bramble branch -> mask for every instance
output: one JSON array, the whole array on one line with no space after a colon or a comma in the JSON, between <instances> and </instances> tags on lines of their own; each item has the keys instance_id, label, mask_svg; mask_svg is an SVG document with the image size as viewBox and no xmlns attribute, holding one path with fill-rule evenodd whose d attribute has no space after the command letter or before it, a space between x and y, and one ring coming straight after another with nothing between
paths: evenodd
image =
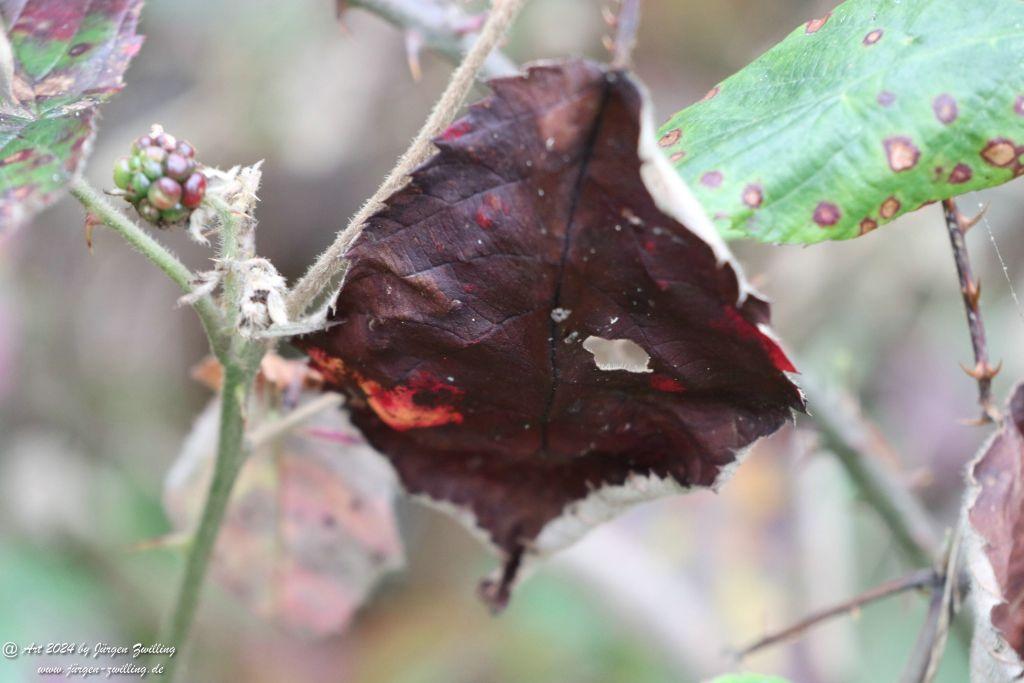
<instances>
[{"instance_id":1,"label":"bramble branch","mask_svg":"<svg viewBox=\"0 0 1024 683\"><path fill-rule=\"evenodd\" d=\"M764 636L738 651L737 658L742 659L757 651L796 637L817 625L834 618L855 612L864 606L904 592L925 588L939 589L942 584L941 578L934 569L921 569L905 576L886 582L841 603L815 612L788 627Z\"/></svg>"},{"instance_id":2,"label":"bramble branch","mask_svg":"<svg viewBox=\"0 0 1024 683\"><path fill-rule=\"evenodd\" d=\"M865 420L852 398L817 386L805 373L802 385L823 440L823 446L836 455L846 472L865 500L878 514L891 531L898 545L911 564L917 566L933 564L938 553L938 538L927 512L913 494L885 469L883 461L888 449L879 432Z\"/></svg>"},{"instance_id":3,"label":"bramble branch","mask_svg":"<svg viewBox=\"0 0 1024 683\"><path fill-rule=\"evenodd\" d=\"M960 212L954 199L947 199L942 202L946 224L950 239L960 284L975 360L973 368L964 368L965 372L977 381L979 401L982 411L979 423L1000 422L1000 414L992 399L991 386L992 380L998 373L1001 368L1001 363L994 367L989 362L985 329L979 305L979 300L981 291L980 284L973 276L969 255L965 242L965 234L983 215L983 211L972 219L967 219Z\"/></svg>"},{"instance_id":4,"label":"bramble branch","mask_svg":"<svg viewBox=\"0 0 1024 683\"><path fill-rule=\"evenodd\" d=\"M451 123L473 85L476 76L489 55L504 35L527 0L496 0L479 37L456 70L427 120L407 150L400 158L383 183L337 236L334 242L317 260L292 290L288 302L289 317L293 320L298 319L323 297L329 296L335 286L343 277L348 265L344 258L345 252L361 231L366 220L382 208L385 200L405 184L409 174L429 157L432 151L432 140Z\"/></svg>"}]
</instances>

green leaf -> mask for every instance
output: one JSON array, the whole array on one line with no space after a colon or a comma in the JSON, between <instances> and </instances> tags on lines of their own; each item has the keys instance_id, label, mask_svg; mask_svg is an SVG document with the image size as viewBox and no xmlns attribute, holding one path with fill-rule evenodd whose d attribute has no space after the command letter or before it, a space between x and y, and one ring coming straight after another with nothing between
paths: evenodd
<instances>
[{"instance_id":1,"label":"green leaf","mask_svg":"<svg viewBox=\"0 0 1024 683\"><path fill-rule=\"evenodd\" d=\"M82 166L91 140L97 107L123 87L122 75L143 41L135 32L143 0L0 0L0 16L7 31L0 35L0 231L23 222L51 202Z\"/></svg>"},{"instance_id":2,"label":"green leaf","mask_svg":"<svg viewBox=\"0 0 1024 683\"><path fill-rule=\"evenodd\" d=\"M848 0L826 16L805 23L760 58L710 91L704 100L676 114L661 130L661 144L726 238L751 237L768 242L810 243L855 237L927 203L1006 182L1024 171L1024 3L1019 0Z\"/></svg>"},{"instance_id":3,"label":"green leaf","mask_svg":"<svg viewBox=\"0 0 1024 683\"><path fill-rule=\"evenodd\" d=\"M707 683L789 683L787 680L780 677L749 673L743 673L741 674L729 674L718 677Z\"/></svg>"}]
</instances>

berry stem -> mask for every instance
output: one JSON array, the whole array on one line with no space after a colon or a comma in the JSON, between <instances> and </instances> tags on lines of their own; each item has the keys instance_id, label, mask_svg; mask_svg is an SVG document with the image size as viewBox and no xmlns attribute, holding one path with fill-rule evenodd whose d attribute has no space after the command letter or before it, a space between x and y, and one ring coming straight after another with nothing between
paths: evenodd
<instances>
[{"instance_id":1,"label":"berry stem","mask_svg":"<svg viewBox=\"0 0 1024 683\"><path fill-rule=\"evenodd\" d=\"M76 178L70 185L70 192L89 213L99 218L100 222L120 234L125 241L159 268L187 294L192 294L194 275L177 257L140 227L117 210L98 192L82 178ZM213 352L222 362L229 350L230 337L226 331L223 317L210 296L203 296L193 305L201 321Z\"/></svg>"},{"instance_id":2,"label":"berry stem","mask_svg":"<svg viewBox=\"0 0 1024 683\"><path fill-rule=\"evenodd\" d=\"M244 436L245 412L249 391L260 362L231 359L225 364L220 399L220 422L217 453L213 477L200 520L189 547L185 570L166 641L176 647L180 656L184 651L198 605L213 549L221 527L234 484L245 460ZM167 659L165 675L169 682L174 680L175 671L181 656Z\"/></svg>"}]
</instances>

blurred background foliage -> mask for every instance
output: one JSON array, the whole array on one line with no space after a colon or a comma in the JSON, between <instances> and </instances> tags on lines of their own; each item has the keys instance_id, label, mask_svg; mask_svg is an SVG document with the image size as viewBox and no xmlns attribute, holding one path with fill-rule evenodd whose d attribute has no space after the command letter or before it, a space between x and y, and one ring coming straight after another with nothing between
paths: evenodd
<instances>
[{"instance_id":1,"label":"blurred background foliage","mask_svg":"<svg viewBox=\"0 0 1024 683\"><path fill-rule=\"evenodd\" d=\"M783 675L801 683L894 681L916 637L926 607L920 595L902 595L734 666L727 653L770 630L907 570L889 534L815 437L813 420L804 419L758 445L720 495L705 492L648 504L601 528L534 573L501 618L492 618L474 595L475 583L496 561L453 521L412 502L400 503L409 568L389 576L347 632L318 642L295 638L259 621L215 584L206 591L187 677L192 680L496 683L696 681L732 666ZM187 372L204 354L204 339L190 311L174 308L175 288L109 233L97 231L91 255L85 245L81 209L66 199L0 246L0 640L152 643L173 595L182 558L173 550L132 551L133 545L169 532L159 499L165 474L208 394ZM451 68L443 59L425 54L421 82L409 78L401 33L374 16L352 10L338 28L332 0L148 0L141 25L148 41L127 75L127 89L106 108L87 175L95 185L108 186L111 163L154 121L194 143L207 163L224 167L265 159L259 250L294 278L372 191L421 123ZM956 365L971 358L957 281L940 210L932 205L862 239L806 248L736 244L749 276L774 302L775 329L809 375L849 388L894 446L893 470L944 525L952 521L960 502L963 468L986 433L958 422L975 414L975 387ZM636 68L651 89L662 121L830 4L814 0L647 1ZM1016 307L989 236L999 243L1011 280L1024 291L1024 241L1014 239L1024 204L1020 182L960 202L966 212L990 202L989 218L969 235L994 357L1006 363L994 386L1001 397L1024 372L1024 358L1012 354L1024 341L1024 314ZM535 0L515 28L506 50L517 60L580 54L603 58L599 0ZM938 680L965 681L965 647L953 639ZM33 680L40 657L0 662L0 680ZM167 241L195 268L208 256L181 234L166 234Z\"/></svg>"}]
</instances>

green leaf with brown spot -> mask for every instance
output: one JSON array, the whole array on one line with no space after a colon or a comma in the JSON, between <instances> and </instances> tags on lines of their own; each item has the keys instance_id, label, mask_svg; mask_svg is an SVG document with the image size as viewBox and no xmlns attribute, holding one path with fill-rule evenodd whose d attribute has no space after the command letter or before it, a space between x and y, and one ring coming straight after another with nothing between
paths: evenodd
<instances>
[{"instance_id":1,"label":"green leaf with brown spot","mask_svg":"<svg viewBox=\"0 0 1024 683\"><path fill-rule=\"evenodd\" d=\"M0 0L0 16L5 30L0 35L0 231L23 222L50 203L82 167L94 129L93 124L98 106L123 87L122 76L132 57L137 53L143 40L135 31L143 0Z\"/></svg>"},{"instance_id":2,"label":"green leaf with brown spot","mask_svg":"<svg viewBox=\"0 0 1024 683\"><path fill-rule=\"evenodd\" d=\"M848 0L828 15L806 22L760 58L713 89L703 100L678 113L660 130L662 146L726 238L751 237L767 242L806 243L855 237L927 203L1006 182L1024 173L1024 3L1019 0Z\"/></svg>"}]
</instances>

